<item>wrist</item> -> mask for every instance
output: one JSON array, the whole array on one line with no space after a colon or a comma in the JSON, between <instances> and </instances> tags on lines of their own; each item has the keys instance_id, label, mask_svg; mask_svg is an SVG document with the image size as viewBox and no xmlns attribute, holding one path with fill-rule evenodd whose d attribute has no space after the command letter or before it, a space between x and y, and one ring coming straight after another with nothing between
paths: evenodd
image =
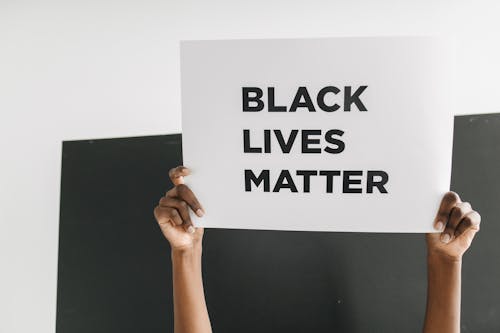
<instances>
[{"instance_id":1,"label":"wrist","mask_svg":"<svg viewBox=\"0 0 500 333\"><path fill-rule=\"evenodd\" d=\"M200 243L195 243L189 246L177 247L172 248L171 251L171 256L177 258L201 257L202 251L201 241Z\"/></svg>"},{"instance_id":2,"label":"wrist","mask_svg":"<svg viewBox=\"0 0 500 333\"><path fill-rule=\"evenodd\" d=\"M427 258L428 263L429 265L440 266L450 266L461 265L462 260L462 256L456 256L445 253L442 253L438 251L428 251Z\"/></svg>"}]
</instances>

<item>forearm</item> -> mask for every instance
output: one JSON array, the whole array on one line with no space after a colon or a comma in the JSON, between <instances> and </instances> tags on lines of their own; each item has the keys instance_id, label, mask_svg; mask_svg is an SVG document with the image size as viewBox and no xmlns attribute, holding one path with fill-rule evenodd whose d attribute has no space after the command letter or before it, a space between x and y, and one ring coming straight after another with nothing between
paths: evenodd
<instances>
[{"instance_id":1,"label":"forearm","mask_svg":"<svg viewBox=\"0 0 500 333\"><path fill-rule=\"evenodd\" d=\"M172 259L174 311L174 329L175 333L210 333L212 332L204 295L201 267L201 245L189 250L173 250L171 255Z\"/></svg>"},{"instance_id":2,"label":"forearm","mask_svg":"<svg viewBox=\"0 0 500 333\"><path fill-rule=\"evenodd\" d=\"M428 254L428 273L427 305L424 328L424 333L456 333L460 332L460 313L461 291L461 260L450 260Z\"/></svg>"}]
</instances>

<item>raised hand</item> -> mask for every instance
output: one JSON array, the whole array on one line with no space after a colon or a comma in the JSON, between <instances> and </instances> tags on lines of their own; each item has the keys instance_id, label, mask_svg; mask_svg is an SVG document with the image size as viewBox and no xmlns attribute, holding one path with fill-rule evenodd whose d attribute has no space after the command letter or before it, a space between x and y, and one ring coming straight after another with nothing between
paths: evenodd
<instances>
[{"instance_id":1,"label":"raised hand","mask_svg":"<svg viewBox=\"0 0 500 333\"><path fill-rule=\"evenodd\" d=\"M154 215L164 235L170 243L172 250L192 248L201 242L203 235L203 228L195 228L191 220L189 213L190 208L197 216L201 217L205 214L203 208L194 194L184 182L184 177L189 175L190 172L188 168L181 166L169 170L169 176L175 186L167 192L166 195L159 200L159 204L154 208Z\"/></svg>"},{"instance_id":2,"label":"raised hand","mask_svg":"<svg viewBox=\"0 0 500 333\"><path fill-rule=\"evenodd\" d=\"M449 192L444 195L434 222L436 230L443 231L440 233L431 233L427 234L427 245L429 254L439 256L444 259L455 260L460 260L465 252L470 246L475 235L479 230L481 218L478 212L474 211L469 202L462 202L458 194L454 192Z\"/></svg>"}]
</instances>

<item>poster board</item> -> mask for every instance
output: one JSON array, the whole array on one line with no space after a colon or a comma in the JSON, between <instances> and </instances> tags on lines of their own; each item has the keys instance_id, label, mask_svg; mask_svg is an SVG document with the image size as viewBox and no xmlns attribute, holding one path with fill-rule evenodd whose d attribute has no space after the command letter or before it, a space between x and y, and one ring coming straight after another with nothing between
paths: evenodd
<instances>
[{"instance_id":1,"label":"poster board","mask_svg":"<svg viewBox=\"0 0 500 333\"><path fill-rule=\"evenodd\" d=\"M214 228L285 230L378 232L434 232L432 224L441 196L449 189L453 130L451 71L452 47L447 39L432 37L357 37L349 38L201 41L182 41L181 49L183 160L193 173L186 180L207 211L203 218L193 217L195 225Z\"/></svg>"}]
</instances>

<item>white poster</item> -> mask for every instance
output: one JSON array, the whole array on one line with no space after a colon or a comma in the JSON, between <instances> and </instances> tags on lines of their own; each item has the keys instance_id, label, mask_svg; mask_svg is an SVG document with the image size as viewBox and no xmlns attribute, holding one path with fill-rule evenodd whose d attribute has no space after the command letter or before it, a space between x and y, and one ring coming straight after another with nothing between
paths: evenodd
<instances>
[{"instance_id":1,"label":"white poster","mask_svg":"<svg viewBox=\"0 0 500 333\"><path fill-rule=\"evenodd\" d=\"M207 211L201 219L192 214L195 225L206 227L283 230L381 232L433 232L433 221L442 196L450 187L453 126L450 67L452 53L449 43L440 38L422 37L361 37L347 38L192 41L181 41L183 163L193 171L186 181Z\"/></svg>"}]
</instances>

